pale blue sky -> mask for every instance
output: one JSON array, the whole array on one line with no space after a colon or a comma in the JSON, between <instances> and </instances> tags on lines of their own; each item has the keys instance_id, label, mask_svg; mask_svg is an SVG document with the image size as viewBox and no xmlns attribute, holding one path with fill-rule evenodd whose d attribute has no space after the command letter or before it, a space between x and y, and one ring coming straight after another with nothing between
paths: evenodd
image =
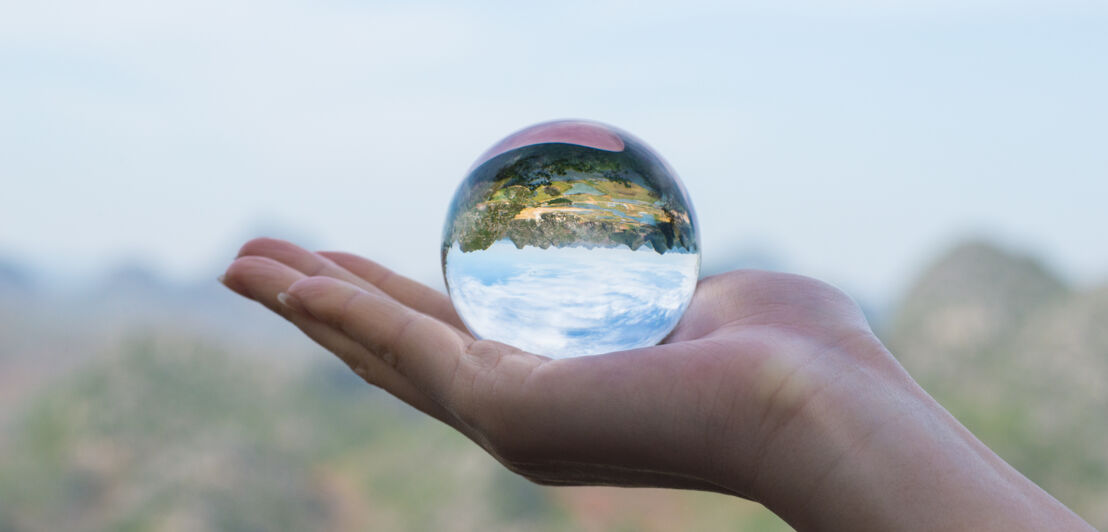
<instances>
[{"instance_id":1,"label":"pale blue sky","mask_svg":"<svg viewBox=\"0 0 1108 532\"><path fill-rule=\"evenodd\" d=\"M1040 255L1079 283L1108 280L1108 4L1097 1L878 1L733 3L560 2L556 7L521 7L519 2L480 3L229 1L152 2L116 0L101 2L8 2L0 6L0 252L67 273L88 274L136 257L180 279L213 274L242 239L265 226L301 236L315 245L361 252L422 280L439 281L439 237L447 203L473 159L503 135L534 122L563 117L591 118L625 128L655 147L683 177L700 217L706 263L745 249L772 249L791 270L832 281L868 300L887 301L938 251L966 235L983 235Z\"/></svg>"}]
</instances>

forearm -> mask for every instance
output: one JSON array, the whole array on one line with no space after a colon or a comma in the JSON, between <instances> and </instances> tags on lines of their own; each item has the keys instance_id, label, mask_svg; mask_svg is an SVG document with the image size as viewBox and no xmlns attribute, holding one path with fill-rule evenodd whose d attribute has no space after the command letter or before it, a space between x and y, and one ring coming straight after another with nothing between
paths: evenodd
<instances>
[{"instance_id":1,"label":"forearm","mask_svg":"<svg viewBox=\"0 0 1108 532\"><path fill-rule=\"evenodd\" d=\"M933 402L912 408L851 443L806 498L794 507L797 527L823 529L859 530L867 528L875 530L1050 530L1087 529L1086 525L1061 504L998 457Z\"/></svg>"},{"instance_id":2,"label":"forearm","mask_svg":"<svg viewBox=\"0 0 1108 532\"><path fill-rule=\"evenodd\" d=\"M755 496L789 523L802 530L1092 530L1086 523L992 452L919 387L885 352L861 358L863 363L829 372L826 368L802 368L797 372L835 376L833 380L814 386L794 413L766 442L769 446L752 489ZM836 359L832 357L820 363L834 364Z\"/></svg>"}]
</instances>

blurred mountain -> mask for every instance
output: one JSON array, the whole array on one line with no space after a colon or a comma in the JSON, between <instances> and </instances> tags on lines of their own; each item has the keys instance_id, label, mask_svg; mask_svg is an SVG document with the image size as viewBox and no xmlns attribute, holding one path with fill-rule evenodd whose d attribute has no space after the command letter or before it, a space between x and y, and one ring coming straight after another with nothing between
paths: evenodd
<instances>
[{"instance_id":1,"label":"blurred mountain","mask_svg":"<svg viewBox=\"0 0 1108 532\"><path fill-rule=\"evenodd\" d=\"M30 324L27 316L30 306L32 311L39 291L39 281L33 274L31 269L16 261L0 257L0 339L10 339L6 342L0 340L0 360L13 356L16 349L14 343L24 344ZM5 393L0 389L0 398ZM0 376L0 386L4 379Z\"/></svg>"},{"instance_id":2,"label":"blurred mountain","mask_svg":"<svg viewBox=\"0 0 1108 532\"><path fill-rule=\"evenodd\" d=\"M925 270L911 287L892 317L887 337L890 346L906 365L953 388L964 389L965 381L983 381L998 363L1003 363L1008 354L999 350L1004 342L1023 328L1028 318L1044 306L1068 296L1068 290L1063 283L1032 258L1015 255L984 242L968 242L955 247Z\"/></svg>"},{"instance_id":3,"label":"blurred mountain","mask_svg":"<svg viewBox=\"0 0 1108 532\"><path fill-rule=\"evenodd\" d=\"M286 322L210 280L187 284L169 281L140 264L125 264L73 291L48 290L23 267L0 266L0 338L0 531L138 529L171 530L718 530L788 530L784 523L756 504L708 493L604 488L559 489L535 486L508 472L462 436L366 385ZM1108 370L1108 287L1073 289L1033 258L979 241L957 246L924 269L892 313L882 337L914 378L1000 455L1098 527L1108 527ZM780 269L770 253L741 249L704 265L706 272L744 267Z\"/></svg>"},{"instance_id":4,"label":"blurred mountain","mask_svg":"<svg viewBox=\"0 0 1108 532\"><path fill-rule=\"evenodd\" d=\"M886 344L921 385L996 452L1065 503L1102 526L1108 522L1108 508L1101 503L1108 499L1108 425L1105 421L1108 410L1108 286L1082 291L1071 289L1038 261L980 241L955 247L924 271L900 304L885 335Z\"/></svg>"},{"instance_id":5,"label":"blurred mountain","mask_svg":"<svg viewBox=\"0 0 1108 532\"><path fill-rule=\"evenodd\" d=\"M191 335L207 339L239 352L254 352L260 349L268 356L282 356L290 352L302 351L314 345L289 323L270 312L258 312L258 304L233 293L217 281L215 273L209 279L193 282L181 282L167 279L149 267L136 262L121 264L89 283L82 289L63 295L62 305L57 305L51 312L67 317L72 327L88 327L87 335L108 338L124 337L136 331L170 331L175 335Z\"/></svg>"},{"instance_id":6,"label":"blurred mountain","mask_svg":"<svg viewBox=\"0 0 1108 532\"><path fill-rule=\"evenodd\" d=\"M138 262L125 262L108 271L98 283L97 288L99 292L107 294L118 294L144 296L156 296L169 295L176 291L150 267Z\"/></svg>"},{"instance_id":7,"label":"blurred mountain","mask_svg":"<svg viewBox=\"0 0 1108 532\"><path fill-rule=\"evenodd\" d=\"M785 530L789 527L758 505L708 493L613 489L561 490L534 485L509 472L463 436L367 385L284 320L227 290L213 279L198 283L173 283L139 263L126 263L76 289L39 294L18 303L0 298L0 344L0 531L45 530L505 530L667 530L675 527Z\"/></svg>"},{"instance_id":8,"label":"blurred mountain","mask_svg":"<svg viewBox=\"0 0 1108 532\"><path fill-rule=\"evenodd\" d=\"M17 296L25 296L36 289L36 280L29 269L21 264L13 260L0 257L0 301L9 298Z\"/></svg>"}]
</instances>

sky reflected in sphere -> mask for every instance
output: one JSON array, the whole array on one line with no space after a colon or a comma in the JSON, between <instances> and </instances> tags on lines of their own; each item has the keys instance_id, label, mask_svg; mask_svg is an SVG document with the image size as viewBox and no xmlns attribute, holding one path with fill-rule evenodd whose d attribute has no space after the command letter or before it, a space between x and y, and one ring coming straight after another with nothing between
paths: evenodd
<instances>
[{"instance_id":1,"label":"sky reflected in sphere","mask_svg":"<svg viewBox=\"0 0 1108 532\"><path fill-rule=\"evenodd\" d=\"M442 246L444 276L453 305L471 332L480 338L496 340L532 352L556 358L596 354L655 345L678 323L694 292L701 262L695 214L683 186L665 162L640 140L615 128L586 121L556 121L529 127L500 141L479 158L458 189L447 216Z\"/></svg>"},{"instance_id":2,"label":"sky reflected in sphere","mask_svg":"<svg viewBox=\"0 0 1108 532\"><path fill-rule=\"evenodd\" d=\"M509 241L498 241L483 252L463 253L456 244L447 254L447 282L455 307L471 331L483 338L494 339L528 351L556 358L603 353L657 344L676 324L683 313L696 286L699 256L693 253L659 253L643 248L633 251L626 247L588 249L575 247L541 249L530 247L519 249Z\"/></svg>"}]
</instances>

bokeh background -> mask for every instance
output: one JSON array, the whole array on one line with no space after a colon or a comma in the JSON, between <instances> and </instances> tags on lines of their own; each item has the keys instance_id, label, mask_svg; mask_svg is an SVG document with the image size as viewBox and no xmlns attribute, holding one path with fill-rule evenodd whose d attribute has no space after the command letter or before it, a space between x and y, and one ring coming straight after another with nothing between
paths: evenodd
<instances>
[{"instance_id":1,"label":"bokeh background","mask_svg":"<svg viewBox=\"0 0 1108 532\"><path fill-rule=\"evenodd\" d=\"M453 190L476 155L507 133L535 122L572 116L610 122L647 140L680 172L700 214L706 275L745 266L790 271L831 281L856 297L887 344L922 385L1004 458L1101 529L1108 528L1108 109L1108 6L1100 1L1050 0L695 2L566 1L546 4L232 0L63 2L0 2L0 530L780 530L789 528L757 504L711 494L673 491L537 487L507 472L461 437L350 376L344 366L259 307L232 296L214 281L246 238L265 235L364 254L419 280L442 287L438 254L442 220Z\"/></svg>"}]
</instances>

